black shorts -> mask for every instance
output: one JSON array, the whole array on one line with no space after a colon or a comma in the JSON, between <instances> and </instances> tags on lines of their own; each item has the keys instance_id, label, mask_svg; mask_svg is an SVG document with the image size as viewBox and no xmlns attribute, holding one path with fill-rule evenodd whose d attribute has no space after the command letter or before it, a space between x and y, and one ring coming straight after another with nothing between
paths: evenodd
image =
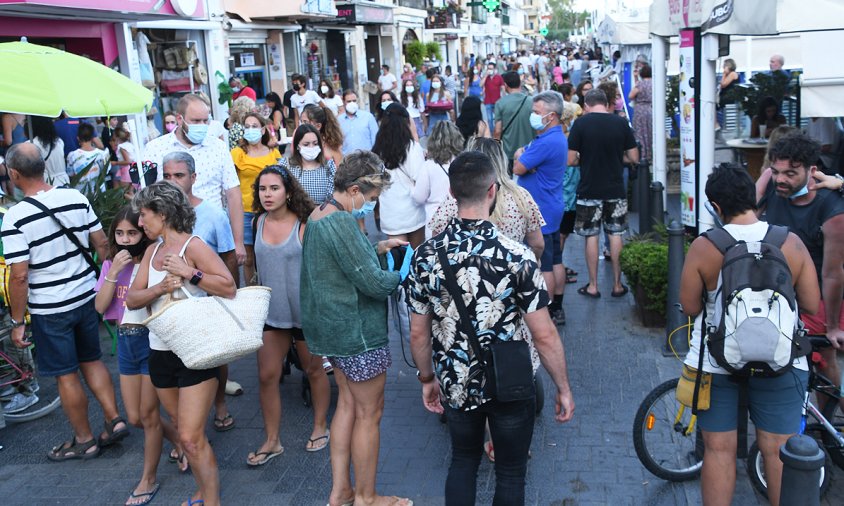
<instances>
[{"instance_id":1,"label":"black shorts","mask_svg":"<svg viewBox=\"0 0 844 506\"><path fill-rule=\"evenodd\" d=\"M281 328L265 324L262 331L286 331L290 333L294 341L301 341L306 342L305 338L301 328Z\"/></svg>"},{"instance_id":2,"label":"black shorts","mask_svg":"<svg viewBox=\"0 0 844 506\"><path fill-rule=\"evenodd\" d=\"M560 227L560 233L564 235L568 235L574 232L574 228L576 215L576 211L566 211L563 216Z\"/></svg>"},{"instance_id":3,"label":"black shorts","mask_svg":"<svg viewBox=\"0 0 844 506\"><path fill-rule=\"evenodd\" d=\"M151 350L148 362L149 373L151 381L156 388L184 388L196 385L211 379L219 379L220 367L210 368L212 369L196 370L188 369L182 361L175 353L168 351Z\"/></svg>"}]
</instances>

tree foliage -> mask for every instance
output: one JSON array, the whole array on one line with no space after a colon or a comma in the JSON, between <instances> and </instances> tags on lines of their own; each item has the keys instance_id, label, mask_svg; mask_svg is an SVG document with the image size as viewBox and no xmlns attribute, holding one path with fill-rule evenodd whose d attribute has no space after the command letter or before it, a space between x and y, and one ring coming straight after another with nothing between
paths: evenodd
<instances>
[{"instance_id":1,"label":"tree foliage","mask_svg":"<svg viewBox=\"0 0 844 506\"><path fill-rule=\"evenodd\" d=\"M551 10L551 20L547 26L549 32L546 38L550 40L566 40L581 26L589 16L588 12L584 11L579 12L574 10L574 0L548 0L548 4Z\"/></svg>"}]
</instances>

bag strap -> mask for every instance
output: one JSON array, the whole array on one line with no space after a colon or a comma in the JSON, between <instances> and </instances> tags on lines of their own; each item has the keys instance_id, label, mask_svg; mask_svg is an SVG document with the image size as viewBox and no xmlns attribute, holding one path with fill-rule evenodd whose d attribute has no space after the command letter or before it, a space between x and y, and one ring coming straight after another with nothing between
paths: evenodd
<instances>
[{"instance_id":1,"label":"bag strap","mask_svg":"<svg viewBox=\"0 0 844 506\"><path fill-rule=\"evenodd\" d=\"M453 270L450 265L446 250L446 242L441 248L437 248L437 252L445 279L446 287L452 298L455 304L464 330L477 359L483 368L487 366L483 358L482 349L462 297L462 291L459 287Z\"/></svg>"},{"instance_id":2,"label":"bag strap","mask_svg":"<svg viewBox=\"0 0 844 506\"><path fill-rule=\"evenodd\" d=\"M524 95L522 101L514 114L510 119L507 124L507 125L503 127L502 134L501 133L502 139L504 134L516 118L520 112L527 98L527 95Z\"/></svg>"},{"instance_id":3,"label":"bag strap","mask_svg":"<svg viewBox=\"0 0 844 506\"><path fill-rule=\"evenodd\" d=\"M449 174L448 171L445 169L443 165L437 162L437 163L442 170L448 178Z\"/></svg>"},{"instance_id":4,"label":"bag strap","mask_svg":"<svg viewBox=\"0 0 844 506\"><path fill-rule=\"evenodd\" d=\"M79 250L86 261L93 269L96 277L99 278L100 274L100 268L94 260L89 250L83 246L77 237L68 229L64 225L46 205L31 197L27 197L22 200L32 205L44 212L47 216L51 217L65 235Z\"/></svg>"},{"instance_id":5,"label":"bag strap","mask_svg":"<svg viewBox=\"0 0 844 506\"><path fill-rule=\"evenodd\" d=\"M696 416L698 412L698 406L699 394L703 373L703 366L705 347L706 323L706 299L704 296L703 307L703 311L701 321L701 326L700 333L701 339L699 353L698 365L692 402L692 414Z\"/></svg>"},{"instance_id":6,"label":"bag strap","mask_svg":"<svg viewBox=\"0 0 844 506\"><path fill-rule=\"evenodd\" d=\"M768 230L762 241L768 243L778 248L781 248L788 237L789 231L787 227L775 225L769 225Z\"/></svg>"},{"instance_id":7,"label":"bag strap","mask_svg":"<svg viewBox=\"0 0 844 506\"><path fill-rule=\"evenodd\" d=\"M729 232L721 228L714 228L700 234L712 242L722 255L726 255L727 250L728 250L738 242Z\"/></svg>"}]
</instances>

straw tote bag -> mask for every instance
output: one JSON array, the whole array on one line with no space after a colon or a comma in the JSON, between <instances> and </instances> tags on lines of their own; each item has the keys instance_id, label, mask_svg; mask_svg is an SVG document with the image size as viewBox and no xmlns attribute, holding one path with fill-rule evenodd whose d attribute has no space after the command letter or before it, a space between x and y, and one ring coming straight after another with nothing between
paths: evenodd
<instances>
[{"instance_id":1,"label":"straw tote bag","mask_svg":"<svg viewBox=\"0 0 844 506\"><path fill-rule=\"evenodd\" d=\"M268 311L271 289L262 285L238 289L234 300L217 296L193 297L187 290L181 288L188 298L178 300L169 295L162 307L142 323L173 351L189 369L202 370L224 365L256 351L263 345L262 334Z\"/></svg>"}]
</instances>

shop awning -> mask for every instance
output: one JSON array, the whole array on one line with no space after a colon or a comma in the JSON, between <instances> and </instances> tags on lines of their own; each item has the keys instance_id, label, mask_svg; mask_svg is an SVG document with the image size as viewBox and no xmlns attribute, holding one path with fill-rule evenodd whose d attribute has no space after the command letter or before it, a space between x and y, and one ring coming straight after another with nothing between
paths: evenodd
<instances>
[{"instance_id":1,"label":"shop awning","mask_svg":"<svg viewBox=\"0 0 844 506\"><path fill-rule=\"evenodd\" d=\"M325 2L311 2L304 0L224 0L223 4L227 13L236 15L249 23L252 19L285 18L293 20L310 19L328 19L335 18L338 14L333 1Z\"/></svg>"},{"instance_id":2,"label":"shop awning","mask_svg":"<svg viewBox=\"0 0 844 506\"><path fill-rule=\"evenodd\" d=\"M120 2L118 7L114 2L107 2L100 0L0 0L0 15L54 18L58 18L66 20L90 20L118 22L173 19L207 19L207 14L205 10L205 2L194 2L192 12L187 12L183 4L190 4L185 2L164 2L160 0L133 0L125 2Z\"/></svg>"}]
</instances>

